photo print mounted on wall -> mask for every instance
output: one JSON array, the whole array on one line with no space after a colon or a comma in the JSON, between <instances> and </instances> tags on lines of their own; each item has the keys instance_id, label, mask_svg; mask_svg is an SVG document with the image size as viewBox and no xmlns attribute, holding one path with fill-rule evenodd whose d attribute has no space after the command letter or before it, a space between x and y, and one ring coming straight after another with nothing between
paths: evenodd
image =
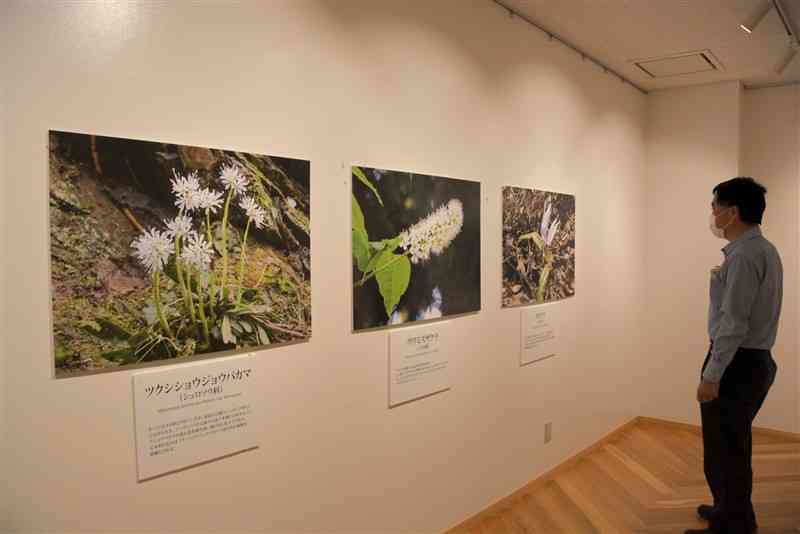
<instances>
[{"instance_id":1,"label":"photo print mounted on wall","mask_svg":"<svg viewBox=\"0 0 800 534\"><path fill-rule=\"evenodd\" d=\"M163 360L172 363L189 360L192 356L306 340L311 334L309 161L182 145L54 131L49 132L51 277L55 376L61 377Z\"/></svg>"},{"instance_id":2,"label":"photo print mounted on wall","mask_svg":"<svg viewBox=\"0 0 800 534\"><path fill-rule=\"evenodd\" d=\"M354 166L352 171L353 312L354 331L479 311L481 306L480 183L476 182L405 172Z\"/></svg>"},{"instance_id":3,"label":"photo print mounted on wall","mask_svg":"<svg viewBox=\"0 0 800 534\"><path fill-rule=\"evenodd\" d=\"M575 242L576 210L575 197L571 195L517 187L502 187L503 257L502 306L507 307L556 301L575 296Z\"/></svg>"}]
</instances>

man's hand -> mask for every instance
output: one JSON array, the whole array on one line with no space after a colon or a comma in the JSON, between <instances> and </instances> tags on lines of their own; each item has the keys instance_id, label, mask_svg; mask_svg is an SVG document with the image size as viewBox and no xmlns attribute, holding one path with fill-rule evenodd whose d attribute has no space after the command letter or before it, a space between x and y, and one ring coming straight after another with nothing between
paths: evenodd
<instances>
[{"instance_id":1,"label":"man's hand","mask_svg":"<svg viewBox=\"0 0 800 534\"><path fill-rule=\"evenodd\" d=\"M697 400L701 403L709 402L714 400L718 398L719 394L719 384L702 381L699 386L697 392Z\"/></svg>"}]
</instances>

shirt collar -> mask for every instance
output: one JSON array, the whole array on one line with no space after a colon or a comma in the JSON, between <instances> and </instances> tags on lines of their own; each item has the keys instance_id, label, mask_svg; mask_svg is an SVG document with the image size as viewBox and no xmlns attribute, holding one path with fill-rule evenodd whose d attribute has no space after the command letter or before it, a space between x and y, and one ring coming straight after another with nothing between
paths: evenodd
<instances>
[{"instance_id":1,"label":"shirt collar","mask_svg":"<svg viewBox=\"0 0 800 534\"><path fill-rule=\"evenodd\" d=\"M734 250L740 246L745 242L763 235L760 226L757 225L752 228L748 230L741 235L737 239L730 243L722 249L723 253L727 256L731 254Z\"/></svg>"}]
</instances>

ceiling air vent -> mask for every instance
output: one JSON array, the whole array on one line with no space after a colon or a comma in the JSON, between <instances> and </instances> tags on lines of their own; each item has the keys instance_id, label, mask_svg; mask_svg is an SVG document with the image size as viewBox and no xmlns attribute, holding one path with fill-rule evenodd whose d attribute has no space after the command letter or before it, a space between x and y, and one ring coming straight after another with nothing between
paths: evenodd
<instances>
[{"instance_id":1,"label":"ceiling air vent","mask_svg":"<svg viewBox=\"0 0 800 534\"><path fill-rule=\"evenodd\" d=\"M708 50L701 50L681 53L663 57L633 60L632 63L651 78L661 78L725 70L720 61Z\"/></svg>"}]
</instances>

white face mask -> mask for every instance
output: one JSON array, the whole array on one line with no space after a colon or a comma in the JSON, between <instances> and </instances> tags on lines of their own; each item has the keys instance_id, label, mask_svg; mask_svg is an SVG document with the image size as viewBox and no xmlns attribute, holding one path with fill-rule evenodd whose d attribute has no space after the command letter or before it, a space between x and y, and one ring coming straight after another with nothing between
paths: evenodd
<instances>
[{"instance_id":1,"label":"white face mask","mask_svg":"<svg viewBox=\"0 0 800 534\"><path fill-rule=\"evenodd\" d=\"M716 215L712 212L709 218L709 226L710 230L714 236L720 239L725 239L725 231L727 227L730 223L724 227L721 228L717 226L716 221Z\"/></svg>"}]
</instances>

